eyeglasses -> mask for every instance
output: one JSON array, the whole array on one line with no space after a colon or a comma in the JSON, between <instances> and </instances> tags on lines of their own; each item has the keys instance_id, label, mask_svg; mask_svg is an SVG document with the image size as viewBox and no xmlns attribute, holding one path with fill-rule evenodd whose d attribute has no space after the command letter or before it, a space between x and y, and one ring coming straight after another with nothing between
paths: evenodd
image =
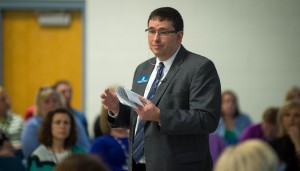
<instances>
[{"instance_id":1,"label":"eyeglasses","mask_svg":"<svg viewBox=\"0 0 300 171\"><path fill-rule=\"evenodd\" d=\"M165 37L169 35L171 33L175 33L179 32L175 30L171 31L165 29L157 30L150 28L149 28L144 31L147 32L148 32L148 36L155 36L157 34L160 36Z\"/></svg>"}]
</instances>

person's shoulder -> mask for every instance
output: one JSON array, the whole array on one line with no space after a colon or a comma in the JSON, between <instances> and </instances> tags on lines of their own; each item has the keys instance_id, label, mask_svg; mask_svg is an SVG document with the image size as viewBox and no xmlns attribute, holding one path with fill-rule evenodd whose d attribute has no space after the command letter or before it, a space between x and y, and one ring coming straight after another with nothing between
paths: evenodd
<instances>
[{"instance_id":1,"label":"person's shoulder","mask_svg":"<svg viewBox=\"0 0 300 171\"><path fill-rule=\"evenodd\" d=\"M244 129L243 133L245 136L251 135L257 133L257 131L261 130L261 123L255 123L257 124L252 124L245 128L245 131Z\"/></svg>"},{"instance_id":2,"label":"person's shoulder","mask_svg":"<svg viewBox=\"0 0 300 171\"><path fill-rule=\"evenodd\" d=\"M10 124L14 127L23 127L23 120L21 116L15 113L10 113L9 116L10 120Z\"/></svg>"},{"instance_id":3,"label":"person's shoulder","mask_svg":"<svg viewBox=\"0 0 300 171\"><path fill-rule=\"evenodd\" d=\"M19 114L12 112L8 114L10 115L10 116L13 120L22 121L24 120L22 118Z\"/></svg>"},{"instance_id":4,"label":"person's shoulder","mask_svg":"<svg viewBox=\"0 0 300 171\"><path fill-rule=\"evenodd\" d=\"M193 59L200 61L211 61L209 58L199 54L193 52L187 51L187 56L191 57Z\"/></svg>"},{"instance_id":5,"label":"person's shoulder","mask_svg":"<svg viewBox=\"0 0 300 171\"><path fill-rule=\"evenodd\" d=\"M71 109L74 114L83 115L85 114L83 112L78 110L79 109L72 108Z\"/></svg>"},{"instance_id":6,"label":"person's shoulder","mask_svg":"<svg viewBox=\"0 0 300 171\"><path fill-rule=\"evenodd\" d=\"M113 141L115 141L113 137L110 135L103 135L101 136L96 138L93 142L92 146L95 146L93 147L98 146L105 147L110 145L110 143L111 145Z\"/></svg>"},{"instance_id":7,"label":"person's shoulder","mask_svg":"<svg viewBox=\"0 0 300 171\"><path fill-rule=\"evenodd\" d=\"M52 159L52 154L50 150L48 150L46 146L42 144L41 144L30 154L29 159L30 160L34 160L38 159L38 161L43 162L47 161L51 161Z\"/></svg>"},{"instance_id":8,"label":"person's shoulder","mask_svg":"<svg viewBox=\"0 0 300 171\"><path fill-rule=\"evenodd\" d=\"M137 66L137 68L144 67L142 68L147 67L148 67L152 65L154 66L156 62L156 57L151 57L153 58L148 59L145 61L141 63Z\"/></svg>"},{"instance_id":9,"label":"person's shoulder","mask_svg":"<svg viewBox=\"0 0 300 171\"><path fill-rule=\"evenodd\" d=\"M188 50L187 50L182 46L180 50L178 51L177 56L184 56L185 58L185 60L191 60L195 62L199 62L203 63L210 62L212 63L212 61L208 58L202 55L192 52Z\"/></svg>"},{"instance_id":10,"label":"person's shoulder","mask_svg":"<svg viewBox=\"0 0 300 171\"><path fill-rule=\"evenodd\" d=\"M49 151L45 145L41 144L32 152L33 153L29 156L38 156L43 155L41 156L46 155L44 154L49 152Z\"/></svg>"},{"instance_id":11,"label":"person's shoulder","mask_svg":"<svg viewBox=\"0 0 300 171\"><path fill-rule=\"evenodd\" d=\"M184 52L186 53L178 54L177 58L179 59L175 59L179 64L181 59L184 65L182 66L185 66L190 69L195 68L193 69L206 70L210 70L211 68L215 68L213 61L206 57L199 54L194 53L189 51Z\"/></svg>"},{"instance_id":12,"label":"person's shoulder","mask_svg":"<svg viewBox=\"0 0 300 171\"><path fill-rule=\"evenodd\" d=\"M257 123L249 125L246 129L249 130L256 130L260 128L261 128L261 123Z\"/></svg>"},{"instance_id":13,"label":"person's shoulder","mask_svg":"<svg viewBox=\"0 0 300 171\"><path fill-rule=\"evenodd\" d=\"M41 123L41 118L40 118L37 116L30 118L27 122L26 120L25 126L39 126Z\"/></svg>"},{"instance_id":14,"label":"person's shoulder","mask_svg":"<svg viewBox=\"0 0 300 171\"><path fill-rule=\"evenodd\" d=\"M240 112L236 119L245 120L251 120L249 115L245 113Z\"/></svg>"},{"instance_id":15,"label":"person's shoulder","mask_svg":"<svg viewBox=\"0 0 300 171\"><path fill-rule=\"evenodd\" d=\"M52 158L53 156L53 154L48 150L46 146L42 145L39 145L33 152L28 159L28 163L30 170L36 170L34 169L41 170L52 170L51 168L55 166L55 164Z\"/></svg>"}]
</instances>

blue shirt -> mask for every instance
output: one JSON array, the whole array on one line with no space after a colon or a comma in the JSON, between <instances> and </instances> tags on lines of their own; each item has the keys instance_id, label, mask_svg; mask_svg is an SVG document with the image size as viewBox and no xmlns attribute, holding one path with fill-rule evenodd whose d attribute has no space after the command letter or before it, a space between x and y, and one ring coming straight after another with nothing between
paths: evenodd
<instances>
[{"instance_id":1,"label":"blue shirt","mask_svg":"<svg viewBox=\"0 0 300 171\"><path fill-rule=\"evenodd\" d=\"M127 166L128 166L126 161L128 156L128 146L129 142L128 138L118 138L116 139L110 135L104 135L97 138L96 138L91 148L90 153L95 154L101 158L110 168L113 171L126 171L128 170Z\"/></svg>"},{"instance_id":2,"label":"blue shirt","mask_svg":"<svg viewBox=\"0 0 300 171\"><path fill-rule=\"evenodd\" d=\"M73 108L71 108L71 111L76 119L81 122L81 123L85 130L87 134L88 135L89 135L88 132L88 127L87 120L84 114L81 112Z\"/></svg>"}]
</instances>

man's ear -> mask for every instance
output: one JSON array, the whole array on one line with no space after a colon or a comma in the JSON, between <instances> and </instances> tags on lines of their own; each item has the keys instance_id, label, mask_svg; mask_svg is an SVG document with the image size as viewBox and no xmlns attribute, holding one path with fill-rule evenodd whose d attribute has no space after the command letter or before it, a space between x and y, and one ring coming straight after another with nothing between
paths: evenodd
<instances>
[{"instance_id":1,"label":"man's ear","mask_svg":"<svg viewBox=\"0 0 300 171\"><path fill-rule=\"evenodd\" d=\"M180 43L181 43L183 38L183 33L184 35L183 31L179 31L177 34L177 38Z\"/></svg>"}]
</instances>

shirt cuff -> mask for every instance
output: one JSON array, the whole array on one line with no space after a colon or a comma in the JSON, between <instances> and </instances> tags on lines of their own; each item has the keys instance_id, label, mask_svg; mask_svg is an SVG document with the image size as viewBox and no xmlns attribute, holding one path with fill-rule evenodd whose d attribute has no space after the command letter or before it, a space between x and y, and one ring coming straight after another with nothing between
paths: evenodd
<instances>
[{"instance_id":1,"label":"shirt cuff","mask_svg":"<svg viewBox=\"0 0 300 171\"><path fill-rule=\"evenodd\" d=\"M112 113L114 112L108 111L108 115L113 118L116 118L118 116L119 112L119 110L116 114Z\"/></svg>"}]
</instances>

